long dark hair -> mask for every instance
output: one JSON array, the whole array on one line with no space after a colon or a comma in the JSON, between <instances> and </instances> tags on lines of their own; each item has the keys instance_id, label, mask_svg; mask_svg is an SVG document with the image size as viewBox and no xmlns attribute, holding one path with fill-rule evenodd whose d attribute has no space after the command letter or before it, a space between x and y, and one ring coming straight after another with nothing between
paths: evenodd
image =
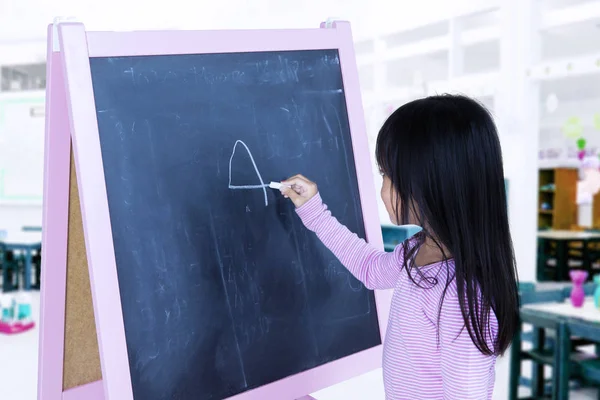
<instances>
[{"instance_id":1,"label":"long dark hair","mask_svg":"<svg viewBox=\"0 0 600 400\"><path fill-rule=\"evenodd\" d=\"M420 99L403 105L388 118L381 129L377 140L376 157L381 170L391 181L395 198L395 213L399 224L417 223L424 229L415 239L416 245L404 243L405 267L414 283L424 282L414 278L420 268L412 268L419 247L428 239L439 247L444 259L453 258L455 267L450 270L448 262L444 263L448 271L440 308L450 283L455 278L459 303L466 328L476 347L485 355L501 355L509 347L518 324L518 292L514 253L509 228L501 149L497 131L490 113L479 103L467 97L456 95L441 95ZM498 333L496 338L490 337L490 317L493 310L498 322Z\"/></svg>"}]
</instances>

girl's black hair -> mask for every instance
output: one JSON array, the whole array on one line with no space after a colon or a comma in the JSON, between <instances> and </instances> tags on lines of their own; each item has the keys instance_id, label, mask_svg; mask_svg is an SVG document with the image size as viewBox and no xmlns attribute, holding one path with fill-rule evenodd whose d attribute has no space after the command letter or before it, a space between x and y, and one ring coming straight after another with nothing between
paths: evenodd
<instances>
[{"instance_id":1,"label":"girl's black hair","mask_svg":"<svg viewBox=\"0 0 600 400\"><path fill-rule=\"evenodd\" d=\"M448 262L442 263L447 269L444 291L440 304L440 312L448 286L455 279L460 306L466 329L479 351L486 355L501 355L508 348L517 329L519 304L515 260L509 227L501 148L496 128L490 113L475 100L459 95L439 95L416 100L402 106L389 117L380 130L377 141L376 158L382 173L390 179L395 197L395 213L399 224L418 224L424 229L416 238L416 245L403 244L406 257L404 267L414 283L439 284L428 279L416 279L413 274L420 275L419 268L412 268L419 248L427 238L438 246L445 260L453 257L455 266L450 270ZM498 337L491 337L490 321L492 311L498 320Z\"/></svg>"}]
</instances>

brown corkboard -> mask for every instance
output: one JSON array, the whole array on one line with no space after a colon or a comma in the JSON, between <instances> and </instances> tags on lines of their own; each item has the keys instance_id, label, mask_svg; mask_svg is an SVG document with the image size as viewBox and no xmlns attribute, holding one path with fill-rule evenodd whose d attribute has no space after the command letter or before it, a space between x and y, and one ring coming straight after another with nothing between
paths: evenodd
<instances>
[{"instance_id":1,"label":"brown corkboard","mask_svg":"<svg viewBox=\"0 0 600 400\"><path fill-rule=\"evenodd\" d=\"M68 235L65 331L64 363L63 372L63 390L75 387L102 379L99 354L91 292L80 205L73 155L71 151Z\"/></svg>"}]
</instances>

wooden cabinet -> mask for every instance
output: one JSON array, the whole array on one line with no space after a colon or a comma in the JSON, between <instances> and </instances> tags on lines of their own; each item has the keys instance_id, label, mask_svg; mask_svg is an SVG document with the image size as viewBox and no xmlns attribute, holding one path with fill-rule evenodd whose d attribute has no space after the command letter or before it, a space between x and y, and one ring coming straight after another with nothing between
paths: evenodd
<instances>
[{"instance_id":1,"label":"wooden cabinet","mask_svg":"<svg viewBox=\"0 0 600 400\"><path fill-rule=\"evenodd\" d=\"M562 168L544 169L539 171L538 220L538 229L568 230L577 225L578 211L576 200L577 191L578 169Z\"/></svg>"},{"instance_id":2,"label":"wooden cabinet","mask_svg":"<svg viewBox=\"0 0 600 400\"><path fill-rule=\"evenodd\" d=\"M593 196L592 215L592 228L595 229L600 229L600 192Z\"/></svg>"}]
</instances>

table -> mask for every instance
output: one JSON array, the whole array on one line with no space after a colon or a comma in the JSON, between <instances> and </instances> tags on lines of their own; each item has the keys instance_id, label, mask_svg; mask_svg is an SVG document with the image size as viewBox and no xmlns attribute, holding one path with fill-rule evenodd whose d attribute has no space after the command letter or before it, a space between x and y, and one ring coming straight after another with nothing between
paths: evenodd
<instances>
[{"instance_id":1,"label":"table","mask_svg":"<svg viewBox=\"0 0 600 400\"><path fill-rule=\"evenodd\" d=\"M554 350L561 354L556 355L557 364L555 373L558 374L557 384L559 393L558 399L568 398L568 394L569 376L567 371L562 371L560 366L569 362L570 347L570 340L568 332L569 322L573 320L581 320L594 323L599 323L598 328L600 331L600 311L595 306L593 297L586 297L583 306L579 308L574 307L571 303L570 298L561 303L556 302L532 304L523 306L520 311L521 322L531 324L538 328L551 328L557 330L557 338L558 347ZM561 346L569 348L569 350L560 351ZM543 342L543 332L540 338ZM537 382L540 386L544 383Z\"/></svg>"},{"instance_id":2,"label":"table","mask_svg":"<svg viewBox=\"0 0 600 400\"><path fill-rule=\"evenodd\" d=\"M521 362L525 359L529 359L534 362L531 380L532 398L543 397L545 390L544 367L552 358L553 370L553 386L555 391L559 391L561 386L568 386L568 380L561 375L559 370L562 361L560 352L555 351L553 355L546 360L542 359L546 341L546 329L550 329L555 331L557 341L560 341L565 334L563 318L552 312L550 307L559 305L562 303L542 303L548 307L543 310L535 309L528 305L521 307L520 312L520 319L519 330L522 332L522 324L530 324L533 326L532 349L528 358L524 356L521 349L522 337L521 333L515 335L511 348L511 363L509 396L510 400L518 399L518 390L520 382L521 370ZM564 396L553 396L553 399L564 399ZM539 357L534 357L533 352L537 353Z\"/></svg>"},{"instance_id":3,"label":"table","mask_svg":"<svg viewBox=\"0 0 600 400\"><path fill-rule=\"evenodd\" d=\"M583 269L587 270L591 270L591 264L587 254L588 244L591 240L600 242L600 233L596 232L586 232L562 230L550 230L548 231L539 231L537 234L538 240L551 241L556 242L557 260L557 280L569 281L568 254L568 243L574 241L580 241L584 243L583 250ZM546 260L538 255L538 279L543 278L542 274L545 267Z\"/></svg>"},{"instance_id":4,"label":"table","mask_svg":"<svg viewBox=\"0 0 600 400\"><path fill-rule=\"evenodd\" d=\"M32 253L41 247L42 237L42 232L7 231L6 236L0 239L0 243L4 244L7 250L15 251L23 251L25 256L24 275L24 290L31 290L31 287Z\"/></svg>"},{"instance_id":5,"label":"table","mask_svg":"<svg viewBox=\"0 0 600 400\"><path fill-rule=\"evenodd\" d=\"M600 239L600 232L585 232L579 231L557 230L548 230L546 231L538 231L537 236L542 239L559 240L581 240L583 241L591 239Z\"/></svg>"},{"instance_id":6,"label":"table","mask_svg":"<svg viewBox=\"0 0 600 400\"><path fill-rule=\"evenodd\" d=\"M562 303L542 303L526 305L522 307L521 312L529 315L530 313L537 314L541 314L547 317L558 319L561 318L575 318L600 324L600 311L596 308L592 297L586 297L583 306L579 308L574 307L569 299Z\"/></svg>"}]
</instances>

